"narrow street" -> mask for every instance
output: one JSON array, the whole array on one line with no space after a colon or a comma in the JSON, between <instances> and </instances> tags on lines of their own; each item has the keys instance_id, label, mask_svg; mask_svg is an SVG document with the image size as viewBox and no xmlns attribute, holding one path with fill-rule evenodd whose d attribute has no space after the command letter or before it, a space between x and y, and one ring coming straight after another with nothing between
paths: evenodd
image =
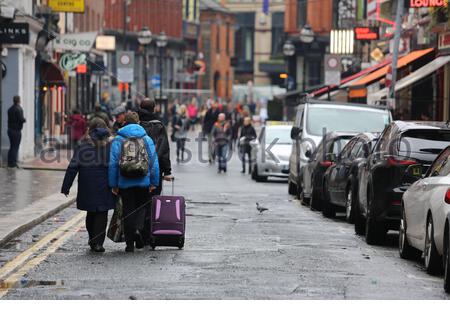
<instances>
[{"instance_id":1,"label":"narrow street","mask_svg":"<svg viewBox=\"0 0 450 320\"><path fill-rule=\"evenodd\" d=\"M0 277L5 279L0 285L0 297L4 299L448 299L442 288L442 278L426 275L420 261L408 262L399 258L397 250L398 235L391 233L385 246L368 246L363 239L355 235L353 225L347 224L343 218L331 220L302 206L287 193L287 184L283 181L255 182L240 173L240 163L236 156L230 163L228 173L218 175L215 167L198 162L195 143L187 144L195 157L187 164L174 164L176 180L175 194L187 197L187 236L185 250L159 248L155 251L143 250L130 254L124 252L124 244L116 244L106 240L106 254L93 254L88 249L84 220L85 214L71 207L63 211L14 240L0 251ZM270 210L260 214L256 209L256 201Z\"/></svg>"}]
</instances>

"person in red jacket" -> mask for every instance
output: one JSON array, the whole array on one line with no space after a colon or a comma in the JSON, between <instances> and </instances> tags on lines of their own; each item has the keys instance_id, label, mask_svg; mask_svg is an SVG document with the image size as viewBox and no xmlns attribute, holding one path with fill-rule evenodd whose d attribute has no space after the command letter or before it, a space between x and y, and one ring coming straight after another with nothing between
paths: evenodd
<instances>
[{"instance_id":1,"label":"person in red jacket","mask_svg":"<svg viewBox=\"0 0 450 320\"><path fill-rule=\"evenodd\" d=\"M85 119L82 114L78 110L74 110L67 124L71 127L71 145L72 149L74 149L84 135L85 135L87 127L87 123Z\"/></svg>"}]
</instances>

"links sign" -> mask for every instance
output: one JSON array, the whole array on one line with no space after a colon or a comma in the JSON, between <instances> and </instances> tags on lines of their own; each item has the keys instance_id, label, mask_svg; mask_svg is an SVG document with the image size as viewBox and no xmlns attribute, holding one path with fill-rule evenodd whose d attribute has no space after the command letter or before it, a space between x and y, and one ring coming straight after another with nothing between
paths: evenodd
<instances>
[{"instance_id":1,"label":"links sign","mask_svg":"<svg viewBox=\"0 0 450 320\"><path fill-rule=\"evenodd\" d=\"M54 49L58 50L62 50L84 52L89 52L93 47L95 43L97 36L97 32L89 32L87 33L80 33L64 34L60 35L57 39L53 40Z\"/></svg>"},{"instance_id":2,"label":"links sign","mask_svg":"<svg viewBox=\"0 0 450 320\"><path fill-rule=\"evenodd\" d=\"M80 53L67 53L63 55L62 54L60 61L60 67L64 70L69 71L69 72L74 70L78 67L77 66L85 63L87 58L86 54Z\"/></svg>"}]
</instances>

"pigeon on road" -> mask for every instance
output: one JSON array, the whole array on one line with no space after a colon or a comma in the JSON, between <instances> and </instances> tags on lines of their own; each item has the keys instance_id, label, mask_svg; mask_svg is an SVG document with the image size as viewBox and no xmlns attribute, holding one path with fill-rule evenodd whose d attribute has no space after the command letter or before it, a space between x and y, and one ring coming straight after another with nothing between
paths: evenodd
<instances>
[{"instance_id":1,"label":"pigeon on road","mask_svg":"<svg viewBox=\"0 0 450 320\"><path fill-rule=\"evenodd\" d=\"M256 206L256 208L259 212L261 215L264 211L268 211L270 209L260 206L260 205L257 201Z\"/></svg>"}]
</instances>

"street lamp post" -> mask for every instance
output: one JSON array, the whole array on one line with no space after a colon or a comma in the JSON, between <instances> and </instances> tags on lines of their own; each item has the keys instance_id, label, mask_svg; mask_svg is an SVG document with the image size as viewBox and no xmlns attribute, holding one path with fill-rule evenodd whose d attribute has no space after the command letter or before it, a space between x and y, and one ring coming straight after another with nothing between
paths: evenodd
<instances>
[{"instance_id":1,"label":"street lamp post","mask_svg":"<svg viewBox=\"0 0 450 320\"><path fill-rule=\"evenodd\" d=\"M163 102L163 51L166 46L167 46L168 42L168 38L164 31L163 31L158 35L156 43L158 48L159 48L159 54L160 62L159 66L160 76L160 96L159 94L160 106ZM164 117L166 121L167 119L168 112L167 108L167 104L164 104Z\"/></svg>"},{"instance_id":2,"label":"street lamp post","mask_svg":"<svg viewBox=\"0 0 450 320\"><path fill-rule=\"evenodd\" d=\"M304 25L300 32L300 41L305 44L309 44L313 42L315 37L312 28L307 24L305 25ZM306 90L306 53L304 49L303 62L303 89L302 87L304 93Z\"/></svg>"},{"instance_id":3,"label":"street lamp post","mask_svg":"<svg viewBox=\"0 0 450 320\"><path fill-rule=\"evenodd\" d=\"M292 58L295 54L295 47L291 41L287 40L284 44L282 50L283 50L283 54L285 58L287 67L287 76L285 84L286 90L289 91L289 79L294 75L292 74L291 73L291 62ZM283 110L283 121L287 121L287 105L288 104L284 103ZM295 79L294 82L295 84Z\"/></svg>"},{"instance_id":4,"label":"street lamp post","mask_svg":"<svg viewBox=\"0 0 450 320\"><path fill-rule=\"evenodd\" d=\"M138 42L143 46L144 52L144 73L145 95L147 99L149 97L148 78L148 60L147 49L152 40L152 34L148 27L143 27L139 33L138 36Z\"/></svg>"}]
</instances>

